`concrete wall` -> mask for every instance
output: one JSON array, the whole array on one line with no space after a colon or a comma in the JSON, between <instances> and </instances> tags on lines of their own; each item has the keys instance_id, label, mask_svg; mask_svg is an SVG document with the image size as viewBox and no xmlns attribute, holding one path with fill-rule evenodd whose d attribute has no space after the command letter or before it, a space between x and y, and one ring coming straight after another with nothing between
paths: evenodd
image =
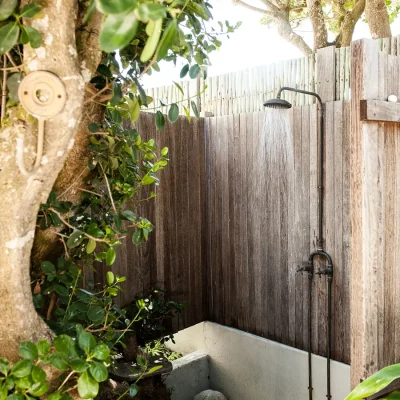
<instances>
[{"instance_id":1,"label":"concrete wall","mask_svg":"<svg viewBox=\"0 0 400 400\"><path fill-rule=\"evenodd\" d=\"M184 330L175 335L176 344L170 347L185 354L197 351L209 354L210 370L210 388L221 391L230 400L308 400L308 384L307 353L245 332L209 322L203 322ZM333 400L343 400L350 391L350 366L332 361L331 366L332 376L331 376ZM313 376L314 400L326 399L326 359L319 356L313 356Z\"/></svg>"}]
</instances>

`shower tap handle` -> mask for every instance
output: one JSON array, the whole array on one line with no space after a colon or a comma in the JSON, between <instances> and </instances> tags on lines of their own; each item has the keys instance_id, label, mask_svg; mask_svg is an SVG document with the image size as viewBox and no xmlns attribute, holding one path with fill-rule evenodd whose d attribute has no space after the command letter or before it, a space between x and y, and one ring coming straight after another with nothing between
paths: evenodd
<instances>
[{"instance_id":1,"label":"shower tap handle","mask_svg":"<svg viewBox=\"0 0 400 400\"><path fill-rule=\"evenodd\" d=\"M312 272L312 266L308 263L304 263L303 266L298 266L298 269L297 267L296 272L308 272L308 273Z\"/></svg>"}]
</instances>

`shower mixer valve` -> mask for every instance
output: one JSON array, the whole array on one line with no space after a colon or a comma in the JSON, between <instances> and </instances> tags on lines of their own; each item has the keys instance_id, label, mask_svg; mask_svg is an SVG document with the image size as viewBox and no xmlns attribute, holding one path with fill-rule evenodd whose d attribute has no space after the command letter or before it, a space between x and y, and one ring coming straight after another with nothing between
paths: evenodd
<instances>
[{"instance_id":1,"label":"shower mixer valve","mask_svg":"<svg viewBox=\"0 0 400 400\"><path fill-rule=\"evenodd\" d=\"M304 263L303 266L298 266L298 269L297 267L296 272L309 272L307 273L312 274L313 272L313 268L312 264L308 262L309 263Z\"/></svg>"}]
</instances>

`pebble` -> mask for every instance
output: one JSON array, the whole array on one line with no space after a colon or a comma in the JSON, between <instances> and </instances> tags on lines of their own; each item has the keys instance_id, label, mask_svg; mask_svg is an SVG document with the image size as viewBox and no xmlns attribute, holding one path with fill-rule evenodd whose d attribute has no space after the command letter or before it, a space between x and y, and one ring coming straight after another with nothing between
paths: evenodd
<instances>
[{"instance_id":1,"label":"pebble","mask_svg":"<svg viewBox=\"0 0 400 400\"><path fill-rule=\"evenodd\" d=\"M205 390L194 397L194 400L227 400L225 396L221 393L217 391L209 390Z\"/></svg>"}]
</instances>

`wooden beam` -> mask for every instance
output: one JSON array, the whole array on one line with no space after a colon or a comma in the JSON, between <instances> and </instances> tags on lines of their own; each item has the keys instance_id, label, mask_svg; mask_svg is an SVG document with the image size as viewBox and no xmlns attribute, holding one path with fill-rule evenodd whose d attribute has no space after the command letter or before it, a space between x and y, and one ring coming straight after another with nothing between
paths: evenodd
<instances>
[{"instance_id":1,"label":"wooden beam","mask_svg":"<svg viewBox=\"0 0 400 400\"><path fill-rule=\"evenodd\" d=\"M393 103L385 101L373 100L360 100L360 121L371 121L394 122L400 122L400 103Z\"/></svg>"},{"instance_id":2,"label":"wooden beam","mask_svg":"<svg viewBox=\"0 0 400 400\"><path fill-rule=\"evenodd\" d=\"M318 49L316 57L316 86L317 92L320 96L323 102L327 102L334 101L336 96L336 63L335 46L325 47L327 48Z\"/></svg>"}]
</instances>

